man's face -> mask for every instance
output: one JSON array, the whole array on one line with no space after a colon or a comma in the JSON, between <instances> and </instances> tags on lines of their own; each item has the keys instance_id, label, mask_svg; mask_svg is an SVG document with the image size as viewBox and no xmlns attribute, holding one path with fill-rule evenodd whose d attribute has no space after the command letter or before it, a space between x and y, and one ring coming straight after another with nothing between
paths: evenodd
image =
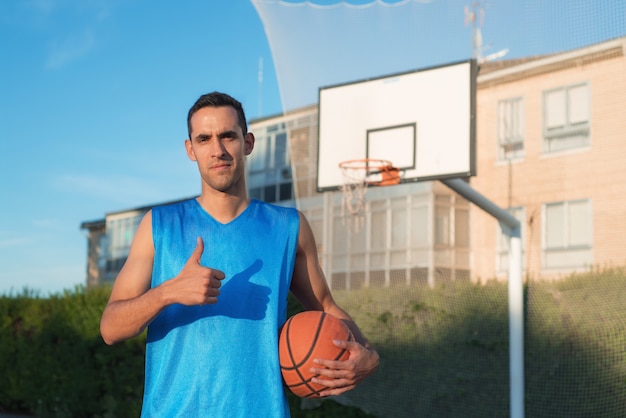
<instances>
[{"instance_id":1,"label":"man's face","mask_svg":"<svg viewBox=\"0 0 626 418\"><path fill-rule=\"evenodd\" d=\"M196 161L203 181L203 187L207 186L213 190L233 194L245 192L244 159L252 150L254 143L254 135L244 133L240 127L235 109L229 106L223 107L208 107L202 108L193 114L190 121L191 129L191 138L185 141L188 156L191 160Z\"/></svg>"}]
</instances>

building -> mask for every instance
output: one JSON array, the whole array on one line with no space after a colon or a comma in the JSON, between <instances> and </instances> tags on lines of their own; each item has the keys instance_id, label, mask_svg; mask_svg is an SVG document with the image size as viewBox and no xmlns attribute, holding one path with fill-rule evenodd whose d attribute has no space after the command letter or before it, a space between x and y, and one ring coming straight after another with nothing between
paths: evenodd
<instances>
[{"instance_id":1,"label":"building","mask_svg":"<svg viewBox=\"0 0 626 418\"><path fill-rule=\"evenodd\" d=\"M152 206L152 205L107 213L105 218L81 223L80 228L87 231L88 248L87 253L87 287L91 287L104 284L111 284L117 276L128 256L133 237L143 216Z\"/></svg>"},{"instance_id":2,"label":"building","mask_svg":"<svg viewBox=\"0 0 626 418\"><path fill-rule=\"evenodd\" d=\"M625 263L626 227L621 221L626 212L626 62L624 55L626 37L576 50L542 57L486 63L481 66L477 81L477 175L469 180L472 187L499 206L509 210L522 222L523 261L525 272L532 277L550 277L592 267ZM495 220L437 181L368 189L364 209L354 216L346 213L341 192L318 193L316 189L318 107L314 105L283 114L251 121L250 130L255 133L256 143L247 165L250 197L300 209L307 216L315 233L321 262L332 289L354 289L366 286L385 286L418 282L433 284L444 280L507 278L508 243ZM88 230L87 285L112 281L126 258L136 225L149 206L107 214L103 220L82 223L81 228Z\"/></svg>"},{"instance_id":3,"label":"building","mask_svg":"<svg viewBox=\"0 0 626 418\"><path fill-rule=\"evenodd\" d=\"M299 110L250 122L250 130L255 133L255 148L247 163L249 193L251 197L286 206L297 207L307 216L315 233L321 262L332 289L353 289L365 286L383 286L416 282L469 278L469 204L438 182L414 183L368 190L365 202L365 210L358 216L350 216L344 211L341 192L318 193L316 189L317 153L317 106L310 106ZM126 259L135 229L149 206L106 214L105 219L82 223L81 228L88 230L88 285L112 282Z\"/></svg>"},{"instance_id":4,"label":"building","mask_svg":"<svg viewBox=\"0 0 626 418\"><path fill-rule=\"evenodd\" d=\"M364 202L365 209L355 216L347 214L343 205L341 192L318 193L316 189L318 106L312 106L281 115L254 121L250 124L257 140L248 165L250 196L259 197L258 188L267 184L263 179L282 178L289 172L293 188L293 200L282 204L294 205L305 214L310 222L316 238L320 260L333 289L352 289L364 286L385 286L398 283L425 282L457 278L469 278L469 204L437 181L368 189ZM289 139L289 166L272 165L272 161L283 163L282 142L283 135ZM272 196L279 191L271 190Z\"/></svg>"},{"instance_id":5,"label":"building","mask_svg":"<svg viewBox=\"0 0 626 418\"><path fill-rule=\"evenodd\" d=\"M508 66L506 61L482 68L477 79L477 176L471 179L471 186L502 208L508 208L522 223L523 266L528 277L554 277L575 271L610 265L623 265L626 260L626 227L622 221L626 211L626 62L624 54L626 38L620 38L572 51L515 62ZM479 209L471 207L472 276L478 278L506 277L508 248L497 224Z\"/></svg>"}]
</instances>

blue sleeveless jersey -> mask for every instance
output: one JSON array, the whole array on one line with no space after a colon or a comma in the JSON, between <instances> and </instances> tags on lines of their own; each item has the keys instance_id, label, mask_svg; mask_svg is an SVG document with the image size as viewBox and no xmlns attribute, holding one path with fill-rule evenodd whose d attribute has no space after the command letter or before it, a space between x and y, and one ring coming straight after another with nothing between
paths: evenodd
<instances>
[{"instance_id":1,"label":"blue sleeveless jersey","mask_svg":"<svg viewBox=\"0 0 626 418\"><path fill-rule=\"evenodd\" d=\"M226 275L216 304L196 306L171 305L161 312L148 326L145 383L142 417L243 417L289 417L289 411L281 379L278 355L278 331L286 319L287 301L295 260L299 227L298 211L252 200L244 212L228 224L221 224L204 211L196 199L156 208L152 209L152 225L155 253L152 283L154 287L176 276L182 269L196 246L198 235L205 241L201 265L223 271Z\"/></svg>"}]
</instances>

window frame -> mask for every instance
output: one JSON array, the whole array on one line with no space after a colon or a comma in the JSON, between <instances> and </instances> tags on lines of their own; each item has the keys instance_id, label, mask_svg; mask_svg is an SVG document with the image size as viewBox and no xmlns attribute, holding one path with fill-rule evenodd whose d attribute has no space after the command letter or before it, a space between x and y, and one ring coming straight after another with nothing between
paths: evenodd
<instances>
[{"instance_id":1,"label":"window frame","mask_svg":"<svg viewBox=\"0 0 626 418\"><path fill-rule=\"evenodd\" d=\"M523 96L516 96L510 98L499 100L497 106L497 161L506 161L523 158L525 154L525 101ZM502 126L506 121L510 122L508 126Z\"/></svg>"},{"instance_id":2,"label":"window frame","mask_svg":"<svg viewBox=\"0 0 626 418\"><path fill-rule=\"evenodd\" d=\"M593 207L591 198L581 198L545 203L542 206L542 268L546 270L579 268L589 266L593 260ZM585 227L589 229L583 233L587 236L586 242L572 242L572 236L580 236L579 231L575 231L571 228L578 224L572 223L573 216L571 207L581 203L586 203L586 210L588 217ZM563 235L560 240L563 245L550 245L552 240L549 236L548 211L550 207L557 207L562 206L562 213L559 214L564 222L560 225ZM563 255L575 261L565 263L553 263L548 259L559 254Z\"/></svg>"},{"instance_id":3,"label":"window frame","mask_svg":"<svg viewBox=\"0 0 626 418\"><path fill-rule=\"evenodd\" d=\"M543 128L543 152L547 154L588 147L590 143L591 107L591 95L589 82L584 82L574 83L543 91L542 97L543 115L542 130ZM572 111L571 98L572 92L581 87L585 87L585 93L586 103L582 103L586 116L585 120L579 121L572 121ZM561 92L563 93L563 99L562 108L556 109L563 112L562 116L563 122L560 126L549 126L548 123L552 114L551 110L552 108L549 104L550 96Z\"/></svg>"},{"instance_id":4,"label":"window frame","mask_svg":"<svg viewBox=\"0 0 626 418\"><path fill-rule=\"evenodd\" d=\"M284 123L267 126L263 133L257 136L253 153L248 156L246 167L248 175L248 192L250 197L270 203L293 201L294 197L294 188L290 154L289 136Z\"/></svg>"}]
</instances>

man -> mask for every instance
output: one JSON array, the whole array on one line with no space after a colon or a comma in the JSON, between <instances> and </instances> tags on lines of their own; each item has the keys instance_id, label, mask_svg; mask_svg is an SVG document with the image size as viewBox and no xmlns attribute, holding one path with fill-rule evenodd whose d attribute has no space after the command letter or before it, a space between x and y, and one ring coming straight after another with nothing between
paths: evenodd
<instances>
[{"instance_id":1,"label":"man","mask_svg":"<svg viewBox=\"0 0 626 418\"><path fill-rule=\"evenodd\" d=\"M315 372L328 378L315 381L328 387L321 394L325 396L339 395L353 388L378 367L379 358L348 314L334 302L319 264L313 233L305 217L298 210L271 205L247 197L244 161L254 148L254 135L248 132L244 111L240 103L228 95L214 92L200 97L189 111L187 120L189 137L185 142L188 157L197 164L201 179L201 193L198 198L154 208L145 215L138 228L127 260L116 280L101 320L101 335L108 345L137 336L147 327L146 376L142 417L289 417L289 411L281 381L278 354L278 332L285 319L289 289L307 310L322 310L340 318L349 326L357 342L340 341L335 344L350 351L350 359L341 362L318 358Z\"/></svg>"}]
</instances>

